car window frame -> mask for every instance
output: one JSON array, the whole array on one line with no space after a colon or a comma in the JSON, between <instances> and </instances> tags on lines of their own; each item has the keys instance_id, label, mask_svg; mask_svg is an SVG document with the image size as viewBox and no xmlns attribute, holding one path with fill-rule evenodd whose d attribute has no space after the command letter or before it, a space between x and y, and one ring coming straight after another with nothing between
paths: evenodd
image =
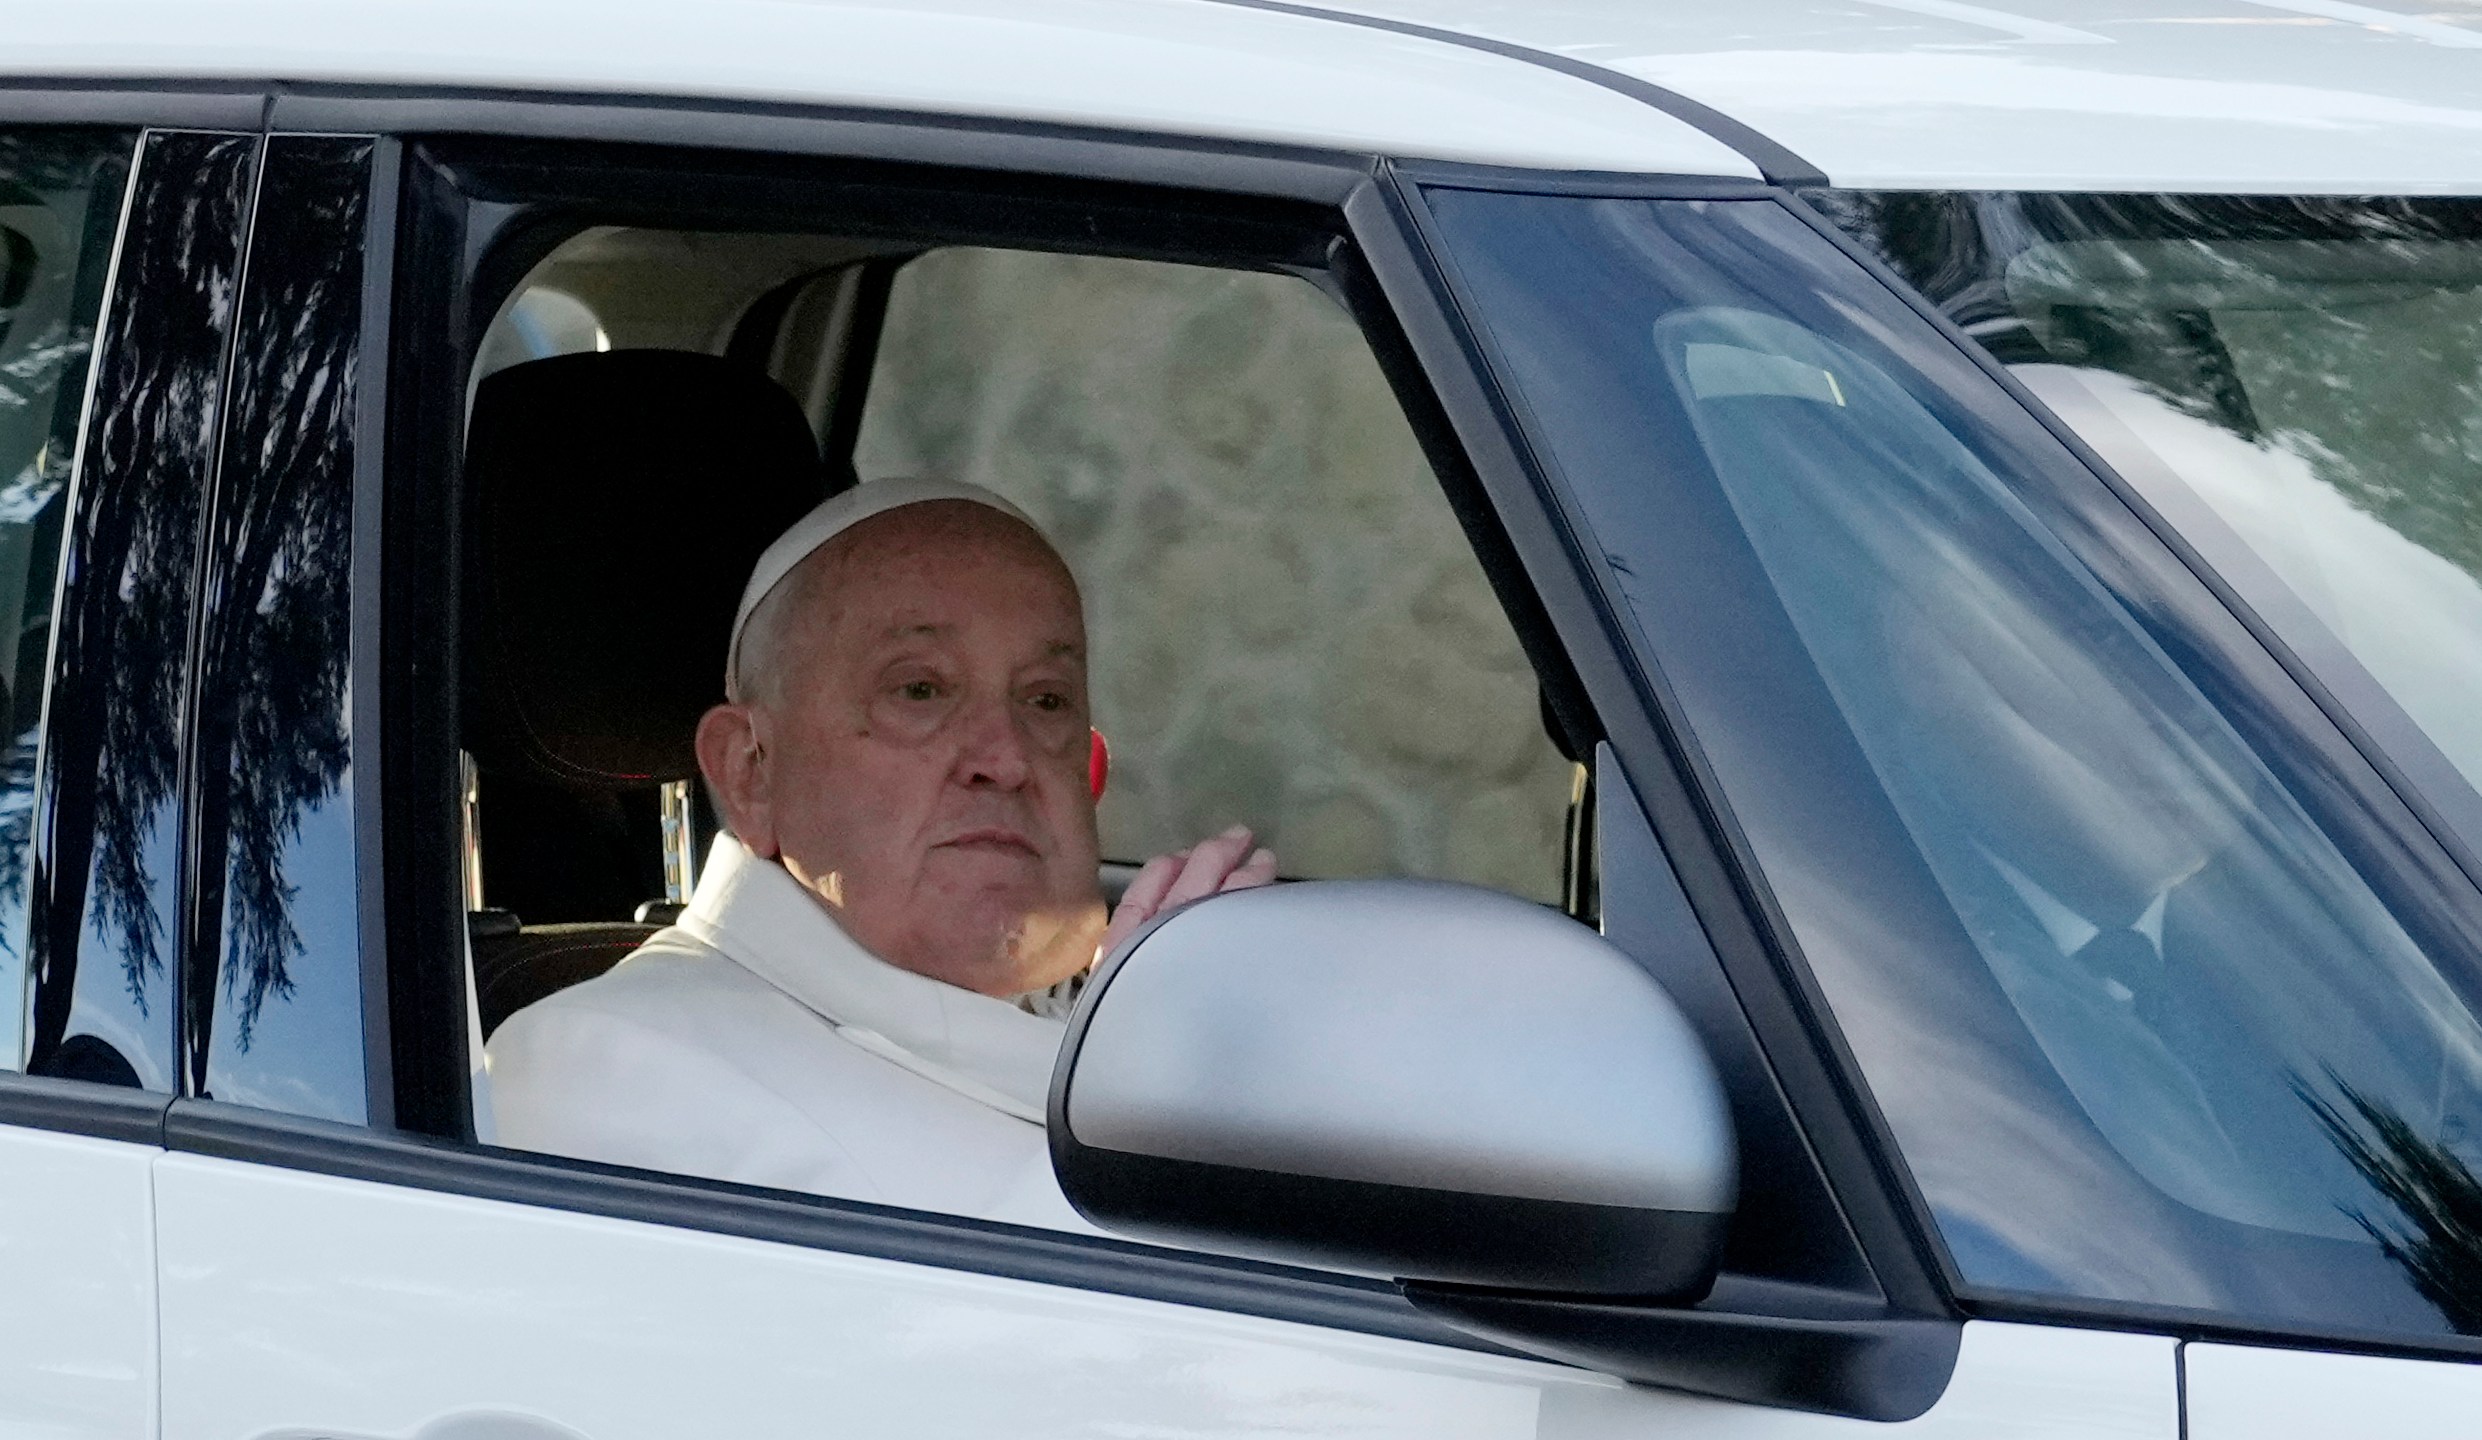
<instances>
[{"instance_id":1,"label":"car window frame","mask_svg":"<svg viewBox=\"0 0 2482 1440\"><path fill-rule=\"evenodd\" d=\"M1343 222L1330 262L1563 718L1587 747L1605 739L1715 949L1767 957L1762 930L1664 718L1653 709L1556 497L1516 437L1383 157L980 120L621 97L519 97L305 86L265 99L260 132L377 135L382 209L402 221L370 254L362 364L389 397L375 420L385 462L356 483L382 492L373 509L389 555L447 552L438 497L452 491L459 390L425 369L463 348L452 324L445 343L421 275L457 259L410 217L433 197L409 152L420 134L669 144L745 154L893 161L1099 185L1150 186L1319 207ZM419 687L381 668L380 785L356 788L355 803L390 816L383 856L396 1130L342 1125L197 1098L101 1096L88 1114L55 1084L0 1078L0 1123L18 1111L55 1129L98 1127L184 1153L1064 1285L1466 1348L1502 1348L1413 1310L1392 1283L805 1195L799 1196L473 1145L466 1089L464 938L455 866L453 774L416 760L454 748L454 686ZM1859 1285L1842 1298L1944 1321L1954 1315L1862 1129L1842 1116L1842 1090L1803 1027L1799 996L1758 968L1725 967L1792 1113L1800 1147L1827 1185ZM382 655L418 653L442 640L436 589L399 567L355 565L356 627L368 602L380 617L367 661L357 627L357 685ZM1760 182L1631 180L1739 194L1779 192ZM419 341L390 334L396 313L427 316ZM1709 1310L1771 1306L1747 1292L1719 1295ZM1564 184L1562 177L1522 173L1527 184ZM423 945L427 963L401 963Z\"/></svg>"}]
</instances>

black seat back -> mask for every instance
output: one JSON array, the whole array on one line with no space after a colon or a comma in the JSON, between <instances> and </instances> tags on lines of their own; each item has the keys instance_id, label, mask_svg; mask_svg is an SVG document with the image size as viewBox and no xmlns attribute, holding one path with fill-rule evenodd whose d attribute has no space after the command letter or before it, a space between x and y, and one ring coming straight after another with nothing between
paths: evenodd
<instances>
[{"instance_id":1,"label":"black seat back","mask_svg":"<svg viewBox=\"0 0 2482 1440\"><path fill-rule=\"evenodd\" d=\"M487 769L519 770L578 787L636 788L697 773L690 739L700 714L721 699L725 645L742 586L762 549L828 492L814 437L793 399L760 371L717 357L672 351L612 351L539 360L494 374L479 386L469 432L467 482L475 542L466 593L466 744Z\"/></svg>"},{"instance_id":2,"label":"black seat back","mask_svg":"<svg viewBox=\"0 0 2482 1440\"><path fill-rule=\"evenodd\" d=\"M652 931L624 917L660 890L661 858L652 821L654 787L697 775L693 736L700 714L720 700L728 629L749 571L766 545L829 492L815 438L794 400L762 372L740 362L681 351L622 350L537 360L488 376L476 390L464 479L470 539L462 615L462 741L482 771L482 841L490 901L535 924L478 929L473 944L488 1025L515 1008L607 968Z\"/></svg>"}]
</instances>

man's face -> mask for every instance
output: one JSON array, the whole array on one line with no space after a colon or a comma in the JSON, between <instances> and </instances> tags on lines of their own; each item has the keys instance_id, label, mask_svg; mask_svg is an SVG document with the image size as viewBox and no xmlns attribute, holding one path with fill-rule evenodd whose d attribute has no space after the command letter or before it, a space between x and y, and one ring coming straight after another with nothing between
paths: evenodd
<instances>
[{"instance_id":1,"label":"man's face","mask_svg":"<svg viewBox=\"0 0 2482 1440\"><path fill-rule=\"evenodd\" d=\"M983 505L935 501L892 510L849 529L797 569L761 659L773 668L747 710L757 749L747 806L729 802L737 834L825 899L852 937L891 963L974 991L1009 996L1052 984L1091 960L1102 925L1095 812L1087 771L1090 722L1081 603L1066 568L1032 531Z\"/></svg>"}]
</instances>

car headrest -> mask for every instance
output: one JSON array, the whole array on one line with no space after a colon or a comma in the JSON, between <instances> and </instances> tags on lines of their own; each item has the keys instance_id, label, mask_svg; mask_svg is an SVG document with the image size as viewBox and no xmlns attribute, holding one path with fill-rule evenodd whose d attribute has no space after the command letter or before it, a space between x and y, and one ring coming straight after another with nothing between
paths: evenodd
<instances>
[{"instance_id":1,"label":"car headrest","mask_svg":"<svg viewBox=\"0 0 2482 1440\"><path fill-rule=\"evenodd\" d=\"M694 730L701 713L720 700L725 648L741 588L761 551L831 489L815 438L794 399L761 371L716 356L657 350L621 350L535 360L492 374L478 386L469 428L464 481L471 540L464 592L464 744L487 770L521 769L572 787L634 788L695 775Z\"/></svg>"}]
</instances>

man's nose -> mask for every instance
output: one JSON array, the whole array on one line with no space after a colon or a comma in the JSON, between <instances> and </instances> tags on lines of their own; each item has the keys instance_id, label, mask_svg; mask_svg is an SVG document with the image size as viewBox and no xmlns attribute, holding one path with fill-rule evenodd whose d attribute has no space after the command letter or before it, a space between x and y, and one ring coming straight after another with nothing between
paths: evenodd
<instances>
[{"instance_id":1,"label":"man's nose","mask_svg":"<svg viewBox=\"0 0 2482 1440\"><path fill-rule=\"evenodd\" d=\"M1027 784L1032 772L1032 749L1014 705L1005 699L974 704L966 717L959 760L959 779L968 786L1015 790Z\"/></svg>"}]
</instances>

